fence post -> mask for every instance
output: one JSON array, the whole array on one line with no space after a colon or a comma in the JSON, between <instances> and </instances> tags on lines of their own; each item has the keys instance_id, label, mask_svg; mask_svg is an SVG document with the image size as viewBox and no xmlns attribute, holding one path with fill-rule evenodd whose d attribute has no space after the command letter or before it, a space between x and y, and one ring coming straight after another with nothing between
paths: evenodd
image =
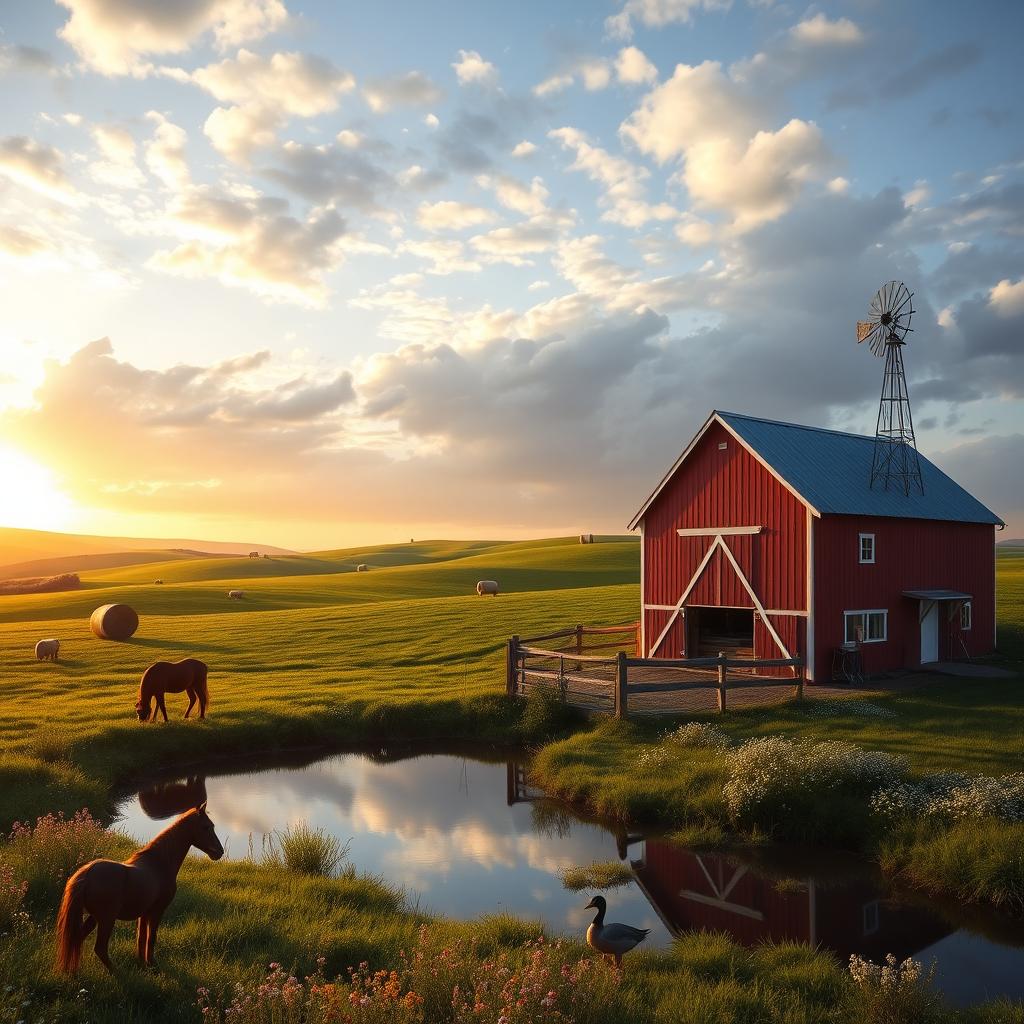
<instances>
[{"instance_id":1,"label":"fence post","mask_svg":"<svg viewBox=\"0 0 1024 1024\"><path fill-rule=\"evenodd\" d=\"M581 655L583 651L583 646L584 626L581 624L577 624L575 628L576 636L576 654ZM580 672L582 669L582 663L577 661L575 671Z\"/></svg>"},{"instance_id":2,"label":"fence post","mask_svg":"<svg viewBox=\"0 0 1024 1024\"><path fill-rule=\"evenodd\" d=\"M506 696L513 697L517 695L518 685L518 673L517 669L519 636L515 635L508 639L506 657Z\"/></svg>"},{"instance_id":3,"label":"fence post","mask_svg":"<svg viewBox=\"0 0 1024 1024\"><path fill-rule=\"evenodd\" d=\"M623 651L618 651L616 661L615 690L615 718L624 719L628 717L627 698L627 687L628 683L627 672L627 654Z\"/></svg>"},{"instance_id":4,"label":"fence post","mask_svg":"<svg viewBox=\"0 0 1024 1024\"><path fill-rule=\"evenodd\" d=\"M726 657L725 653L720 651L718 655L718 695L719 713L725 712L727 706L726 689L727 674Z\"/></svg>"},{"instance_id":5,"label":"fence post","mask_svg":"<svg viewBox=\"0 0 1024 1024\"><path fill-rule=\"evenodd\" d=\"M559 655L559 687L561 700L563 704L567 702L567 686L565 678L564 659L564 655Z\"/></svg>"},{"instance_id":6,"label":"fence post","mask_svg":"<svg viewBox=\"0 0 1024 1024\"><path fill-rule=\"evenodd\" d=\"M800 658L797 670L797 679L795 689L795 697L799 700L803 700L803 691L805 679L805 663L803 658Z\"/></svg>"}]
</instances>

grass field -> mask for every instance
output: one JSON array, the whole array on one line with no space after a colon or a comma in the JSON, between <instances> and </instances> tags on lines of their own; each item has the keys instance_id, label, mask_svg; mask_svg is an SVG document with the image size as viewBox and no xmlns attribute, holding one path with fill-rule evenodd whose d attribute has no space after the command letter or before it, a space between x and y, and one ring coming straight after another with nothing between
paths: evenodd
<instances>
[{"instance_id":1,"label":"grass field","mask_svg":"<svg viewBox=\"0 0 1024 1024\"><path fill-rule=\"evenodd\" d=\"M503 697L505 637L581 622L607 625L636 617L638 552L634 540L601 537L593 546L572 539L526 542L425 542L260 559L198 558L84 569L82 591L3 598L0 612L0 826L52 811L111 813L113 788L147 772L218 755L396 736L539 741L554 721L543 708L524 712ZM159 976L131 970L112 983L90 966L84 975L88 997L50 973L51 925L58 888L53 879L29 889L30 926L0 952L0 1014L19 1014L23 996L44 1003L63 1020L198 1020L194 989L256 979L270 959L311 969L319 951L334 972L365 959L387 966L414 943L420 916L378 881L311 879L274 866L189 862L161 940L165 969ZM875 1021L845 973L824 955L786 946L746 952L720 937L689 937L672 953L639 955L600 1020ZM896 718L866 718L841 704L731 712L721 722L735 738L772 732L849 738L862 745L905 753L919 770L956 766L975 773L1017 770L1024 740L1024 706L1018 684L950 681L884 699ZM635 754L654 740L657 726L589 724L542 749L537 768L553 788L618 816L679 824L720 821L721 773L709 755L652 778L635 771ZM169 700L170 724L143 726L132 711L139 675L149 662L193 655L210 664L211 714L205 722L182 722L183 700ZM1000 644L1019 664L1024 658L1024 559L1023 551L1000 557ZM442 944L476 936L480 953L515 946L537 927L502 919L463 925L433 921L432 932ZM124 644L99 641L88 632L88 613L110 600L131 602L142 618L137 636ZM37 664L32 651L37 638L60 636L62 661ZM1024 1020L1018 1009L992 1007L969 1015L972 1020ZM483 577L501 581L500 598L477 598L472 587ZM121 929L114 958L130 958L128 930ZM245 601L228 601L228 589L244 589ZM894 871L902 869L899 849L889 851Z\"/></svg>"}]
</instances>

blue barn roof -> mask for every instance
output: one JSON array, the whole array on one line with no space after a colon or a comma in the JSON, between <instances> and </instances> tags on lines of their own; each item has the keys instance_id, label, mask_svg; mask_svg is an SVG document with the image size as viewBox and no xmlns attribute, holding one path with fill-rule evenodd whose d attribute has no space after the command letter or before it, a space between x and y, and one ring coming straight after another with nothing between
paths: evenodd
<instances>
[{"instance_id":1,"label":"blue barn roof","mask_svg":"<svg viewBox=\"0 0 1024 1024\"><path fill-rule=\"evenodd\" d=\"M912 488L909 496L898 487L869 486L874 441L872 437L786 423L719 411L718 416L796 491L821 514L841 514L925 519L1002 525L1000 518L921 454L920 461L924 493Z\"/></svg>"},{"instance_id":2,"label":"blue barn roof","mask_svg":"<svg viewBox=\"0 0 1024 1024\"><path fill-rule=\"evenodd\" d=\"M1002 520L921 454L920 460L924 494L914 489L907 496L900 487L869 486L874 441L873 437L758 418L735 413L715 411L630 523L630 530L636 527L650 506L712 422L719 420L726 426L817 513L907 518L1003 525Z\"/></svg>"}]
</instances>

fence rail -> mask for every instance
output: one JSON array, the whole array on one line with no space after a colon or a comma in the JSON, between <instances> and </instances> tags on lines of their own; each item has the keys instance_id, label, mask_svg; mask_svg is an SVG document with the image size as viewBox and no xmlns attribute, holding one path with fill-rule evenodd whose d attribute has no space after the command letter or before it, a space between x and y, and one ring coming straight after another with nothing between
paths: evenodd
<instances>
[{"instance_id":1,"label":"fence rail","mask_svg":"<svg viewBox=\"0 0 1024 1024\"><path fill-rule=\"evenodd\" d=\"M736 698L744 703L757 702L757 691L785 687L798 699L803 697L804 665L802 658L748 659L731 658L721 651L718 656L686 659L656 659L634 656L622 649L626 638L635 651L638 624L633 623L621 626L605 627L577 626L529 638L511 637L507 645L506 686L509 695L520 696L537 687L554 688L563 702L591 710L609 712L620 718L629 717L631 698L644 698L641 704L633 700L635 713L677 713L688 710L727 710L730 692L739 691ZM790 668L792 677L759 675L762 670ZM617 643L586 643L590 637L602 638L616 635L622 639ZM617 647L615 656L588 652ZM569 641L568 645L535 646L560 639ZM707 707L694 706L702 690Z\"/></svg>"}]
</instances>

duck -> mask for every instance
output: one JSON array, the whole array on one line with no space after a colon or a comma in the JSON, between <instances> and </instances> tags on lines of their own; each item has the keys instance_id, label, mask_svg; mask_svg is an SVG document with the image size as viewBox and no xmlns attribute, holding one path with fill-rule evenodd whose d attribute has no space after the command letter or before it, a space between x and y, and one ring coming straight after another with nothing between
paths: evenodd
<instances>
[{"instance_id":1,"label":"duck","mask_svg":"<svg viewBox=\"0 0 1024 1024\"><path fill-rule=\"evenodd\" d=\"M587 930L586 939L589 946L607 958L613 958L616 968L621 968L622 956L633 949L646 938L650 931L619 923L604 923L607 906L605 898L599 895L593 897L584 909L597 909L597 914Z\"/></svg>"}]
</instances>

